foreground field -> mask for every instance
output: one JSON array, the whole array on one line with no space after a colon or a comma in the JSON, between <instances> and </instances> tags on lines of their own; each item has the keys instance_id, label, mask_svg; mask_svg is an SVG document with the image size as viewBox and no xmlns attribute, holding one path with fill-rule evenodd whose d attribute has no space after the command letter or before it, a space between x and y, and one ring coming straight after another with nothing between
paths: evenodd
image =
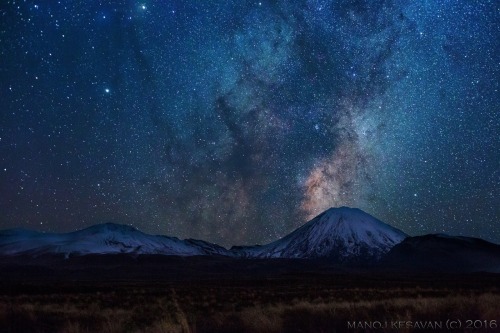
<instances>
[{"instance_id":1,"label":"foreground field","mask_svg":"<svg viewBox=\"0 0 500 333\"><path fill-rule=\"evenodd\" d=\"M88 332L114 333L131 332L301 332L419 332L439 331L439 322L445 332L447 319L462 321L461 326L452 332L492 332L500 318L500 290L497 286L500 279L494 275L470 275L466 276L414 277L358 274L336 275L329 274L324 276L310 275L255 279L203 280L159 282L149 281L84 281L19 282L11 281L3 283L0 289L0 322L1 332L63 332L67 333ZM473 329L464 329L467 320L472 320Z\"/></svg>"}]
</instances>

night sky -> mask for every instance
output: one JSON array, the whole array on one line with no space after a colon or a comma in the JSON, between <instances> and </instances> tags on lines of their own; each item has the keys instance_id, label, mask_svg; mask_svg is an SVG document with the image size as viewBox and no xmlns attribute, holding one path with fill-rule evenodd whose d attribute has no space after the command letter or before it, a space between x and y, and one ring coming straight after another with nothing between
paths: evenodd
<instances>
[{"instance_id":1,"label":"night sky","mask_svg":"<svg viewBox=\"0 0 500 333\"><path fill-rule=\"evenodd\" d=\"M76 0L2 1L0 5L0 229L19 227L46 231L65 232L104 222L128 224L150 233L202 239L223 245L264 243L280 238L330 206L355 206L412 235L441 232L473 236L500 243L500 6L496 0L429 0L187 1L101 1Z\"/></svg>"}]
</instances>

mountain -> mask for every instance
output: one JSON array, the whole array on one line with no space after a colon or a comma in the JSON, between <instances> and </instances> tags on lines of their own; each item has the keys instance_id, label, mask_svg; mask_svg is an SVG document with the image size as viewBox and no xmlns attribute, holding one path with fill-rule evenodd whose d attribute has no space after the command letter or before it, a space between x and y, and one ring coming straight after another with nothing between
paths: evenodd
<instances>
[{"instance_id":1,"label":"mountain","mask_svg":"<svg viewBox=\"0 0 500 333\"><path fill-rule=\"evenodd\" d=\"M72 262L87 264L120 260L129 264L129 259L134 261L139 255L147 262L152 258L170 256L184 257L209 256L218 264L228 265L225 270L231 271L227 260L244 261L251 266L263 261L275 264L277 258L295 260L295 266L300 260L337 266L347 264L376 264L373 268L417 272L500 272L500 246L480 239L467 237L455 237L439 234L410 237L401 231L380 221L359 209L340 207L327 210L286 236L267 245L245 246L235 246L228 250L220 246L200 240L189 239L183 240L173 237L146 234L132 227L110 223L97 225L81 230L63 234L38 232L21 229L0 230L0 256L2 262L21 263L21 257L31 264L36 263L51 262L52 258L73 258ZM197 262L196 267L205 267Z\"/></svg>"},{"instance_id":2,"label":"mountain","mask_svg":"<svg viewBox=\"0 0 500 333\"><path fill-rule=\"evenodd\" d=\"M414 271L423 271L455 273L466 272L493 272L500 273L500 245L494 244L481 239L468 237L456 236L450 236L442 234L429 234L429 235L409 237L399 244L395 246L388 252L383 261L383 266Z\"/></svg>"},{"instance_id":3,"label":"mountain","mask_svg":"<svg viewBox=\"0 0 500 333\"><path fill-rule=\"evenodd\" d=\"M359 209L343 207L339 208L330 208L310 221L283 238L269 244L261 246L234 247L230 250L238 256L249 258L327 258L331 261L340 263L351 262L372 262L378 260L394 246L402 241L408 236L401 231L384 223Z\"/></svg>"},{"instance_id":4,"label":"mountain","mask_svg":"<svg viewBox=\"0 0 500 333\"><path fill-rule=\"evenodd\" d=\"M186 256L201 255L232 255L229 251L220 246L199 240L183 240L173 237L149 235L129 226L108 223L93 226L86 229L64 234L48 233L43 233L21 229L15 229L0 231L0 255L22 255L39 256L45 254L62 254L66 257L74 255L101 254L117 254L121 253L134 254L156 254Z\"/></svg>"},{"instance_id":5,"label":"mountain","mask_svg":"<svg viewBox=\"0 0 500 333\"><path fill-rule=\"evenodd\" d=\"M99 254L153 254L187 256L202 255L219 255L242 258L300 258L305 259L314 258L321 259L325 258L332 262L361 262L377 260L408 235L382 222L358 209L343 207L329 209L282 239L264 246L242 247L234 247L230 250L204 241L191 239L183 240L173 237L148 235L139 231L133 227L108 223L94 226L82 230L64 234L44 233L18 229L0 231L0 256L25 255L36 257L46 254L61 254L66 257L78 255Z\"/></svg>"}]
</instances>

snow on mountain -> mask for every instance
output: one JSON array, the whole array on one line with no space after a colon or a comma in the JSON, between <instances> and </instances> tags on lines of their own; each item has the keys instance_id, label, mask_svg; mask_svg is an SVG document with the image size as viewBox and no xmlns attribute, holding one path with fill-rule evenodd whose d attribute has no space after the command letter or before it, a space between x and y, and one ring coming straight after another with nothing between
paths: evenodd
<instances>
[{"instance_id":1,"label":"snow on mountain","mask_svg":"<svg viewBox=\"0 0 500 333\"><path fill-rule=\"evenodd\" d=\"M26 254L35 256L48 253L53 254L75 255L96 254L115 254L119 253L142 254L156 254L185 256L198 255L232 255L229 251L217 245L198 240L183 240L173 237L149 235L129 226L108 223L93 226L86 229L64 234L43 233L19 229L0 231L0 255L13 255Z\"/></svg>"},{"instance_id":2,"label":"snow on mountain","mask_svg":"<svg viewBox=\"0 0 500 333\"><path fill-rule=\"evenodd\" d=\"M394 246L402 241L408 236L401 231L382 222L361 210L347 207L331 208L321 214L283 238L269 244L261 246L241 247L234 247L230 250L238 256L250 258L329 258L333 261L344 262L351 262L356 261L361 262L378 260Z\"/></svg>"},{"instance_id":3,"label":"snow on mountain","mask_svg":"<svg viewBox=\"0 0 500 333\"><path fill-rule=\"evenodd\" d=\"M0 230L0 256L19 259L11 256L22 255L37 260L39 256L47 254L57 254L66 257L80 256L88 254L129 254L133 256L143 254L155 254L181 256L216 255L244 258L324 258L333 263L376 263L392 269L402 269L420 271L472 272L484 271L500 273L500 245L469 237L457 237L440 234L409 237L401 231L382 222L361 210L345 207L329 209L281 239L262 246L236 246L228 250L220 246L200 240L189 239L183 240L173 237L146 234L132 227L110 223L97 225L81 230L63 234L38 232L21 229Z\"/></svg>"},{"instance_id":4,"label":"snow on mountain","mask_svg":"<svg viewBox=\"0 0 500 333\"><path fill-rule=\"evenodd\" d=\"M18 255L22 254L34 256L45 254L63 254L67 257L71 255L128 253L133 254L156 254L185 256L202 255L219 255L252 258L328 258L339 262L368 261L379 258L408 236L404 233L382 222L358 209L343 207L329 209L282 239L264 246L242 247L233 247L230 251L215 244L193 239L182 240L172 237L146 234L132 227L108 223L94 226L82 230L64 234L44 233L18 229L0 231L0 255Z\"/></svg>"}]
</instances>

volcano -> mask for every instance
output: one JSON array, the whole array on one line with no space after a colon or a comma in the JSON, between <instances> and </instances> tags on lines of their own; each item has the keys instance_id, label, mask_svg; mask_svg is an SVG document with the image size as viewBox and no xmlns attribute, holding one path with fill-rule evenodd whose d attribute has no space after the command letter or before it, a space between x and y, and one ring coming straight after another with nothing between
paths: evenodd
<instances>
[{"instance_id":1,"label":"volcano","mask_svg":"<svg viewBox=\"0 0 500 333\"><path fill-rule=\"evenodd\" d=\"M377 261L393 247L408 237L405 233L393 227L358 209L346 207L330 208L310 221L283 238L269 244L261 246L234 247L230 250L240 257L251 258L327 258L333 262L345 263L350 262L368 262Z\"/></svg>"}]
</instances>

